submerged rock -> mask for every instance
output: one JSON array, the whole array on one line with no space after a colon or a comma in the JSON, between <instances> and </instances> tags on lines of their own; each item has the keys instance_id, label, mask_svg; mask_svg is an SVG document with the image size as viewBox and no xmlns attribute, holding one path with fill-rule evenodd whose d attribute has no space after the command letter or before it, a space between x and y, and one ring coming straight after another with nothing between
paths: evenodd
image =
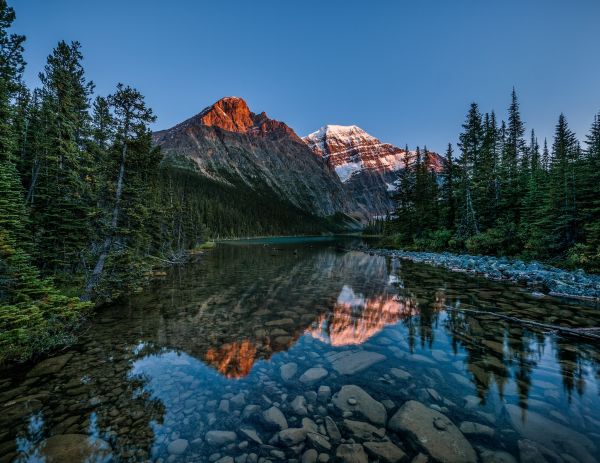
<instances>
[{"instance_id":1,"label":"submerged rock","mask_svg":"<svg viewBox=\"0 0 600 463\"><path fill-rule=\"evenodd\" d=\"M345 385L333 396L332 401L334 406L343 413L350 412L366 419L376 425L385 426L387 418L387 413L384 405L374 399L366 392L361 388L355 385Z\"/></svg>"},{"instance_id":2,"label":"submerged rock","mask_svg":"<svg viewBox=\"0 0 600 463\"><path fill-rule=\"evenodd\" d=\"M412 441L414 445L424 450L437 461L444 463L475 463L477 459L474 449L455 425L443 414L425 406L419 402L411 400L407 402L393 415L388 424L388 428L399 433L406 433Z\"/></svg>"},{"instance_id":3,"label":"submerged rock","mask_svg":"<svg viewBox=\"0 0 600 463\"><path fill-rule=\"evenodd\" d=\"M287 446L292 446L298 444L302 442L306 439L307 433L304 428L289 428L283 430L279 432L279 439L281 443Z\"/></svg>"},{"instance_id":4,"label":"submerged rock","mask_svg":"<svg viewBox=\"0 0 600 463\"><path fill-rule=\"evenodd\" d=\"M209 445L219 447L235 442L237 440L237 436L235 432L231 431L215 430L211 430L206 433L205 438L206 441Z\"/></svg>"},{"instance_id":5,"label":"submerged rock","mask_svg":"<svg viewBox=\"0 0 600 463\"><path fill-rule=\"evenodd\" d=\"M358 444L342 444L337 447L336 454L336 458L340 461L344 463L368 463L368 459L364 449L362 445Z\"/></svg>"},{"instance_id":6,"label":"submerged rock","mask_svg":"<svg viewBox=\"0 0 600 463\"><path fill-rule=\"evenodd\" d=\"M185 439L177 439L168 444L168 448L167 450L169 454L177 455L181 455L185 453L189 445L188 441Z\"/></svg>"},{"instance_id":7,"label":"submerged rock","mask_svg":"<svg viewBox=\"0 0 600 463\"><path fill-rule=\"evenodd\" d=\"M597 447L589 438L567 427L549 419L535 412L522 410L517 405L507 404L506 409L508 413L512 424L516 431L527 440L541 443L541 448L557 454L566 453L575 457L579 462L584 463L593 462L597 460L593 457L597 452Z\"/></svg>"},{"instance_id":8,"label":"submerged rock","mask_svg":"<svg viewBox=\"0 0 600 463\"><path fill-rule=\"evenodd\" d=\"M355 374L364 370L376 363L380 362L386 359L386 357L379 353L367 351L346 351L342 352L336 353L329 357L332 363L332 367L337 373L347 375Z\"/></svg>"},{"instance_id":9,"label":"submerged rock","mask_svg":"<svg viewBox=\"0 0 600 463\"><path fill-rule=\"evenodd\" d=\"M70 352L56 357L49 358L40 362L36 365L28 372L27 377L35 377L52 374L58 373L68 362L73 356Z\"/></svg>"},{"instance_id":10,"label":"submerged rock","mask_svg":"<svg viewBox=\"0 0 600 463\"><path fill-rule=\"evenodd\" d=\"M105 463L112 461L111 447L108 443L101 439L91 437L81 434L63 434L50 437L41 442L38 447L39 454L46 463L82 463L92 461L94 462Z\"/></svg>"},{"instance_id":11,"label":"submerged rock","mask_svg":"<svg viewBox=\"0 0 600 463\"><path fill-rule=\"evenodd\" d=\"M280 367L280 373L281 377L284 381L288 381L293 378L296 374L297 372L298 366L295 362L291 362L285 364Z\"/></svg>"},{"instance_id":12,"label":"submerged rock","mask_svg":"<svg viewBox=\"0 0 600 463\"><path fill-rule=\"evenodd\" d=\"M383 442L364 442L364 447L371 456L383 463L399 463L406 460L407 456L405 452L388 440Z\"/></svg>"},{"instance_id":13,"label":"submerged rock","mask_svg":"<svg viewBox=\"0 0 600 463\"><path fill-rule=\"evenodd\" d=\"M284 415L279 408L273 406L263 412L262 416L264 421L267 426L281 430L288 428L288 424L286 419Z\"/></svg>"},{"instance_id":14,"label":"submerged rock","mask_svg":"<svg viewBox=\"0 0 600 463\"><path fill-rule=\"evenodd\" d=\"M304 384L310 384L318 381L326 377L328 374L327 370L321 367L313 367L304 372L300 377L299 381Z\"/></svg>"}]
</instances>

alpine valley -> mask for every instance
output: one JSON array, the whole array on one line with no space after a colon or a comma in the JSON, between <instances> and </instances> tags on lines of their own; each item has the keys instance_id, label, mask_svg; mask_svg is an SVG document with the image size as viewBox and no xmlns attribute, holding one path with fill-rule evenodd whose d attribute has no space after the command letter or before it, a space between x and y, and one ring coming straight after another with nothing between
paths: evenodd
<instances>
[{"instance_id":1,"label":"alpine valley","mask_svg":"<svg viewBox=\"0 0 600 463\"><path fill-rule=\"evenodd\" d=\"M273 198L300 216L310 215L330 229L358 229L374 218L384 217L393 211L393 194L398 184L398 172L414 162L415 153L380 141L356 126L327 125L303 138L283 122L271 119L264 113L254 114L242 98L225 97L183 122L169 129L155 132L152 140L160 147L166 164L191 170L206 181L215 182L241 196L250 194ZM437 153L428 153L426 162L431 171L441 172L444 160Z\"/></svg>"}]
</instances>

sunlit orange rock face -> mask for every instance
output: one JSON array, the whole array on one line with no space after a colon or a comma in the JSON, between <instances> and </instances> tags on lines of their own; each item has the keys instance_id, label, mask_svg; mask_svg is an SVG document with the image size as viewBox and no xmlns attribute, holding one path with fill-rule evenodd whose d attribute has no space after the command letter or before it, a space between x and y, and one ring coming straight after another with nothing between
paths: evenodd
<instances>
[{"instance_id":1,"label":"sunlit orange rock face","mask_svg":"<svg viewBox=\"0 0 600 463\"><path fill-rule=\"evenodd\" d=\"M255 114L251 112L247 104L242 98L234 97L224 97L209 107L203 110L199 115L199 120L202 125L213 127L217 127L230 132L243 133L251 135L271 138L288 137L302 144L302 141L292 129L282 122L271 119L263 112L259 114Z\"/></svg>"},{"instance_id":2,"label":"sunlit orange rock face","mask_svg":"<svg viewBox=\"0 0 600 463\"><path fill-rule=\"evenodd\" d=\"M231 378L239 378L248 375L257 359L257 347L248 339L243 341L224 344L217 348L209 348L205 355L205 361L218 371L224 376Z\"/></svg>"},{"instance_id":3,"label":"sunlit orange rock face","mask_svg":"<svg viewBox=\"0 0 600 463\"><path fill-rule=\"evenodd\" d=\"M415 315L417 311L416 304L411 299L403 300L397 299L396 296L387 294L366 298L359 294L355 294L351 288L345 286L331 312L323 315L319 318L314 328L310 328L307 332L316 338L333 346L359 345L365 342L387 326Z\"/></svg>"}]
</instances>

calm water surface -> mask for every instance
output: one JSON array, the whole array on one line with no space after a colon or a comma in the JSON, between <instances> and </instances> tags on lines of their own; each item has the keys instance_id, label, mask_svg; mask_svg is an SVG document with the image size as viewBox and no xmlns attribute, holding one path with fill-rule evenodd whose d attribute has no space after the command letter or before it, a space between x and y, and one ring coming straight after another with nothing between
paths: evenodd
<instances>
[{"instance_id":1,"label":"calm water surface","mask_svg":"<svg viewBox=\"0 0 600 463\"><path fill-rule=\"evenodd\" d=\"M365 445L369 461L410 461L420 453L436 455L447 439L458 434L464 458L487 462L542 461L571 463L600 461L600 349L487 316L447 308L496 311L528 319L569 326L600 326L599 309L531 295L526 290L428 267L354 251L340 252L332 242L279 241L222 244L189 265L172 269L149 289L123 304L103 310L88 327L79 344L35 365L0 372L0 461L204 461L237 462L306 460L342 457L344 444L361 458L363 449L349 444L392 441L394 454L383 457L381 447ZM407 401L414 401L448 418L450 424L424 413L412 413L413 431L395 426ZM79 453L60 454L69 445L79 449ZM284 426L301 430L278 433Z\"/></svg>"}]
</instances>

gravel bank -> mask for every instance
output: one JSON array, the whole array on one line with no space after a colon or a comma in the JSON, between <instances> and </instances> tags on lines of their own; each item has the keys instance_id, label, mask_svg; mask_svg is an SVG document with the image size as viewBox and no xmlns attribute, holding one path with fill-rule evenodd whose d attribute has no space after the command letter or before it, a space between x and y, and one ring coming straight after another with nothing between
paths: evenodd
<instances>
[{"instance_id":1,"label":"gravel bank","mask_svg":"<svg viewBox=\"0 0 600 463\"><path fill-rule=\"evenodd\" d=\"M535 262L526 263L520 260L502 257L480 256L446 253L419 252L379 249L371 251L377 254L438 266L453 271L471 273L483 276L490 279L500 281L504 280L514 282L520 285L531 287L533 291L541 292L549 295L573 298L600 302L600 275L588 274L581 270L573 271L568 271Z\"/></svg>"}]
</instances>

